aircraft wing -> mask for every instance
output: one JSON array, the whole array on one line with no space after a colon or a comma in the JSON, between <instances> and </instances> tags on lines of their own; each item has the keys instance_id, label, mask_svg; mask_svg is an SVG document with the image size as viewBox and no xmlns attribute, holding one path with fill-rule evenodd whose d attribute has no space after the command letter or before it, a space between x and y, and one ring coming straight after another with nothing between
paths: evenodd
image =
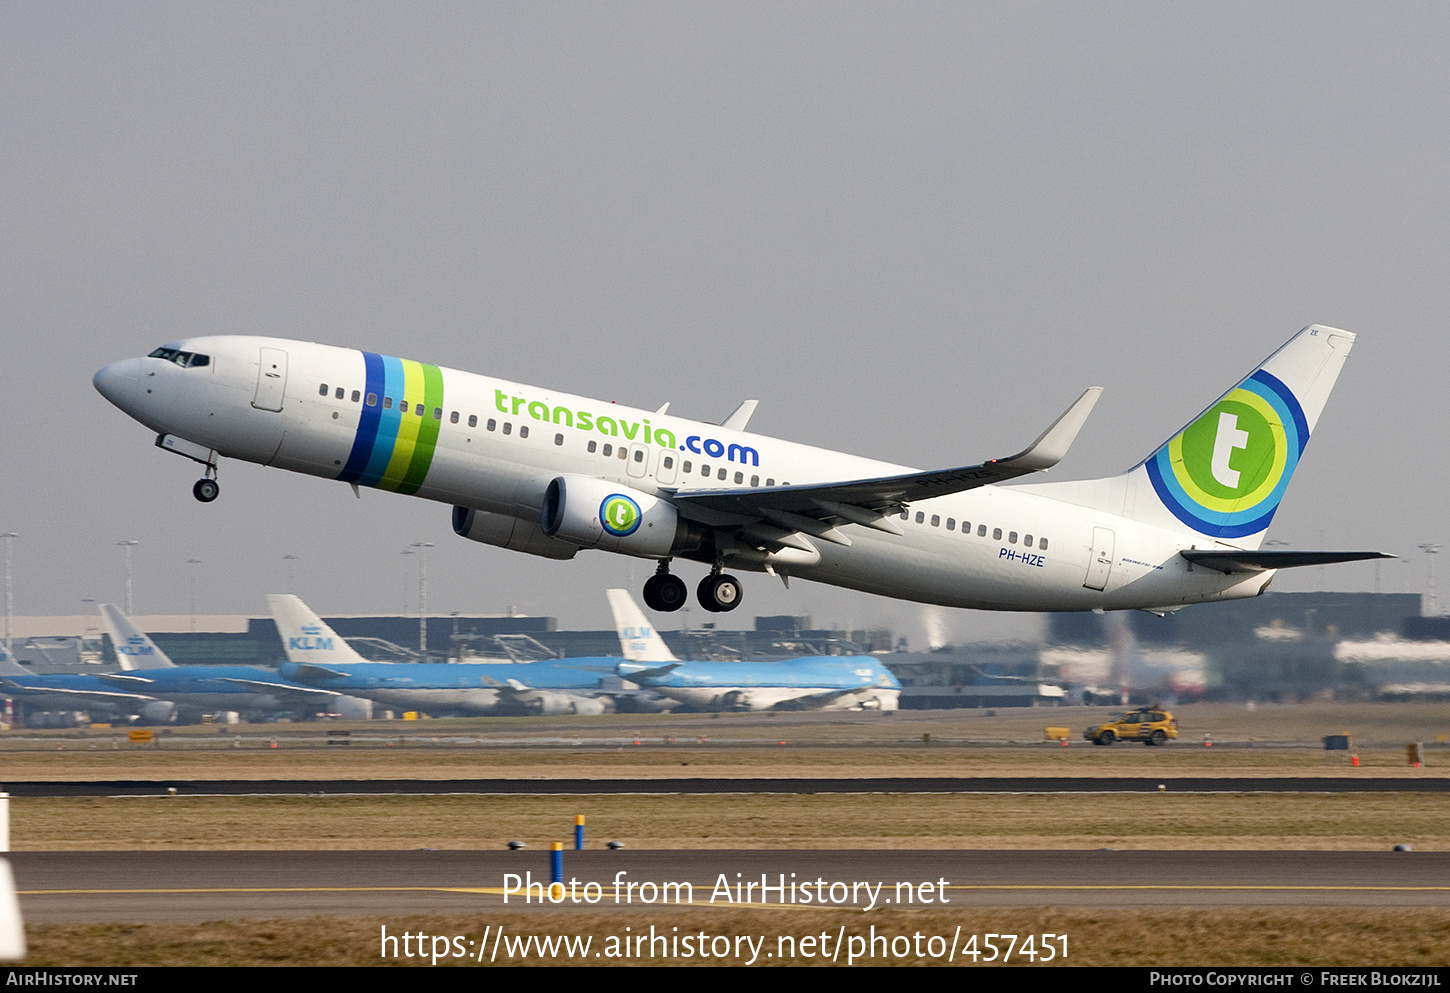
<instances>
[{"instance_id":1,"label":"aircraft wing","mask_svg":"<svg viewBox=\"0 0 1450 993\"><path fill-rule=\"evenodd\" d=\"M240 686L261 693L270 694L280 699L295 699L306 702L324 702L346 695L338 691L295 685L287 685L261 680L232 677L217 677L218 681Z\"/></svg>"},{"instance_id":2,"label":"aircraft wing","mask_svg":"<svg viewBox=\"0 0 1450 993\"><path fill-rule=\"evenodd\" d=\"M0 677L0 685L15 692L42 695L70 696L80 699L90 699L99 702L116 702L123 701L156 702L157 697L143 694L91 689L87 690L49 686L33 686Z\"/></svg>"},{"instance_id":3,"label":"aircraft wing","mask_svg":"<svg viewBox=\"0 0 1450 993\"><path fill-rule=\"evenodd\" d=\"M903 533L889 517L911 502L957 493L1051 468L1065 455L1103 390L1092 386L1031 445L1016 455L975 465L859 480L758 488L695 490L674 493L671 500L684 516L697 516L708 524L724 525L763 522L768 526L758 537L781 544L793 544L789 537L798 532L848 546L851 540L834 529L838 523L854 523L893 534Z\"/></svg>"}]
</instances>

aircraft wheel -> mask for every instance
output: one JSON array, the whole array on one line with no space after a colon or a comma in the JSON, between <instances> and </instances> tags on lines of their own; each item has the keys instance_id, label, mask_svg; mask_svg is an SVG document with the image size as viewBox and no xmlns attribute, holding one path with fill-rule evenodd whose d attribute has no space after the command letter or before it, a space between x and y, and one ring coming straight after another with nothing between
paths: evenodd
<instances>
[{"instance_id":1,"label":"aircraft wheel","mask_svg":"<svg viewBox=\"0 0 1450 993\"><path fill-rule=\"evenodd\" d=\"M215 500L219 494L219 486L216 481L208 478L203 478L195 483L193 487L193 495L199 502L209 503Z\"/></svg>"},{"instance_id":2,"label":"aircraft wheel","mask_svg":"<svg viewBox=\"0 0 1450 993\"><path fill-rule=\"evenodd\" d=\"M725 574L707 576L697 588L697 596L702 607L713 612L726 612L736 609L743 599L743 589L738 578Z\"/></svg>"},{"instance_id":3,"label":"aircraft wheel","mask_svg":"<svg viewBox=\"0 0 1450 993\"><path fill-rule=\"evenodd\" d=\"M667 612L679 610L684 606L688 598L688 592L686 584L675 575L668 575L654 577L658 582L655 595L658 603L655 609Z\"/></svg>"}]
</instances>

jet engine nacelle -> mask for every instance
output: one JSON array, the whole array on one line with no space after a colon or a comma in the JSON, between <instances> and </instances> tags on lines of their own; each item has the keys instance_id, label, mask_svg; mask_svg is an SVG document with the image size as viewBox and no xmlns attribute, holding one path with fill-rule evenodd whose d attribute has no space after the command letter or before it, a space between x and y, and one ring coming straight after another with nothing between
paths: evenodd
<instances>
[{"instance_id":1,"label":"jet engine nacelle","mask_svg":"<svg viewBox=\"0 0 1450 993\"><path fill-rule=\"evenodd\" d=\"M508 549L555 559L572 559L579 549L579 545L547 536L537 524L505 515L490 513L456 505L452 513L452 525L456 534L469 539Z\"/></svg>"},{"instance_id":2,"label":"jet engine nacelle","mask_svg":"<svg viewBox=\"0 0 1450 993\"><path fill-rule=\"evenodd\" d=\"M144 725L166 725L175 722L177 717L177 707L174 702L158 700L146 703L139 710L140 723Z\"/></svg>"},{"instance_id":3,"label":"jet engine nacelle","mask_svg":"<svg viewBox=\"0 0 1450 993\"><path fill-rule=\"evenodd\" d=\"M541 509L540 520L543 534L581 546L649 557L666 556L679 549L688 534L673 504L635 488L591 477L569 475L556 477L549 483Z\"/></svg>"},{"instance_id":4,"label":"jet engine nacelle","mask_svg":"<svg viewBox=\"0 0 1450 993\"><path fill-rule=\"evenodd\" d=\"M579 695L545 691L534 691L523 703L528 713L545 716L570 715L586 715L595 716L614 712L613 700L608 697L588 697Z\"/></svg>"}]
</instances>

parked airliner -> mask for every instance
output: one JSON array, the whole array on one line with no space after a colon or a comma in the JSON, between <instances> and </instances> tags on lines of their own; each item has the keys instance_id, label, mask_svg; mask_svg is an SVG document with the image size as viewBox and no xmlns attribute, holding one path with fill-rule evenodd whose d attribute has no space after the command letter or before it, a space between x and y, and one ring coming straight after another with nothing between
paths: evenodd
<instances>
[{"instance_id":1,"label":"parked airliner","mask_svg":"<svg viewBox=\"0 0 1450 993\"><path fill-rule=\"evenodd\" d=\"M926 472L747 433L755 401L747 400L718 426L624 406L364 351L276 338L223 336L185 339L100 369L93 383L107 399L157 434L156 445L206 466L192 491L204 503L216 499L218 459L229 457L451 504L454 531L471 540L561 560L591 547L656 560L659 569L643 588L650 609L675 611L687 601L686 584L669 569L675 557L708 564L696 596L707 611L729 611L741 603L742 583L725 569L754 570L944 606L1001 610L1176 609L1187 604L1259 595L1279 568L1383 557L1379 552L1301 552L1258 549L1356 336L1317 324L1301 331L1139 464L1121 475L1087 481L994 485L1052 467L1063 457L1102 391L1090 388L1028 448L1012 457Z\"/></svg>"},{"instance_id":2,"label":"parked airliner","mask_svg":"<svg viewBox=\"0 0 1450 993\"><path fill-rule=\"evenodd\" d=\"M367 661L295 595L272 594L267 599L289 660L280 669L285 677L309 685L348 693L405 710L425 711L433 715L562 714L598 715L615 711L617 697L639 697L639 690L625 690L615 671L619 658L576 658L554 662L497 663L392 663Z\"/></svg>"},{"instance_id":3,"label":"parked airliner","mask_svg":"<svg viewBox=\"0 0 1450 993\"><path fill-rule=\"evenodd\" d=\"M701 710L898 710L900 682L875 656L810 656L771 661L679 661L624 589L606 590L626 660L617 667L622 677Z\"/></svg>"}]
</instances>

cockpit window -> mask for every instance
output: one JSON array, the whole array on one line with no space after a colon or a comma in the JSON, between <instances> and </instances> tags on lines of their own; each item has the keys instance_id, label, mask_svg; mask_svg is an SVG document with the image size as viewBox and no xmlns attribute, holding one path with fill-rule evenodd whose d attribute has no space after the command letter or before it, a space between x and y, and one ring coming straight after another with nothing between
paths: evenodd
<instances>
[{"instance_id":1,"label":"cockpit window","mask_svg":"<svg viewBox=\"0 0 1450 993\"><path fill-rule=\"evenodd\" d=\"M153 357L172 362L183 368L196 367L201 367L209 365L209 355L189 352L163 346L154 350L148 357Z\"/></svg>"}]
</instances>

